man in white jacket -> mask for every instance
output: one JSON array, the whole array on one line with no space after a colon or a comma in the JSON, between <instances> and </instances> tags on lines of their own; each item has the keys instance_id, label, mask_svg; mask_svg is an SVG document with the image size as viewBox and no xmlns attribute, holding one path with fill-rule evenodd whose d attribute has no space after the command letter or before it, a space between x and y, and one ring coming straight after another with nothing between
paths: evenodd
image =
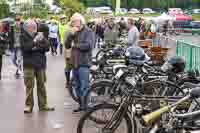
<instances>
[{"instance_id":1,"label":"man in white jacket","mask_svg":"<svg viewBox=\"0 0 200 133\"><path fill-rule=\"evenodd\" d=\"M128 19L128 31L129 29L128 34L128 44L129 48L131 46L137 45L139 38L139 32L136 26L135 25L134 20L132 19Z\"/></svg>"}]
</instances>

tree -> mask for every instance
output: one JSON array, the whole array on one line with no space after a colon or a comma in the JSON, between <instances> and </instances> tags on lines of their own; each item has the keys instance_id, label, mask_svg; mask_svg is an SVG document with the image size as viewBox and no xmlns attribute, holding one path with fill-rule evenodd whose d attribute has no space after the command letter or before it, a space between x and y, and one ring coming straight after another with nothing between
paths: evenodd
<instances>
[{"instance_id":1,"label":"tree","mask_svg":"<svg viewBox=\"0 0 200 133\"><path fill-rule=\"evenodd\" d=\"M60 0L53 0L53 4L59 6L60 4Z\"/></svg>"},{"instance_id":2,"label":"tree","mask_svg":"<svg viewBox=\"0 0 200 133\"><path fill-rule=\"evenodd\" d=\"M108 0L108 5L112 7L112 9L115 9L116 5L116 0Z\"/></svg>"},{"instance_id":3,"label":"tree","mask_svg":"<svg viewBox=\"0 0 200 133\"><path fill-rule=\"evenodd\" d=\"M34 0L34 4L42 4L44 2L41 0Z\"/></svg>"},{"instance_id":4,"label":"tree","mask_svg":"<svg viewBox=\"0 0 200 133\"><path fill-rule=\"evenodd\" d=\"M40 7L34 7L31 11L31 17L42 18L43 19L47 18L48 14L48 10L44 8Z\"/></svg>"},{"instance_id":5,"label":"tree","mask_svg":"<svg viewBox=\"0 0 200 133\"><path fill-rule=\"evenodd\" d=\"M155 8L161 8L166 9L172 7L189 8L191 7L196 8L200 8L200 0L121 0L121 7L124 7L128 9L133 8L142 8L146 7ZM81 2L87 7L90 6L103 6L108 5L112 7L113 8L115 8L115 1L117 0L78 0Z\"/></svg>"},{"instance_id":6,"label":"tree","mask_svg":"<svg viewBox=\"0 0 200 133\"><path fill-rule=\"evenodd\" d=\"M0 18L1 18L5 17L9 15L9 5L5 3L7 2L4 0L0 0Z\"/></svg>"},{"instance_id":7,"label":"tree","mask_svg":"<svg viewBox=\"0 0 200 133\"><path fill-rule=\"evenodd\" d=\"M60 0L59 3L61 6L62 7L66 9L65 12L65 13L67 16L71 16L72 14L76 12L83 13L84 11L84 7L82 3L81 3L77 0Z\"/></svg>"}]
</instances>

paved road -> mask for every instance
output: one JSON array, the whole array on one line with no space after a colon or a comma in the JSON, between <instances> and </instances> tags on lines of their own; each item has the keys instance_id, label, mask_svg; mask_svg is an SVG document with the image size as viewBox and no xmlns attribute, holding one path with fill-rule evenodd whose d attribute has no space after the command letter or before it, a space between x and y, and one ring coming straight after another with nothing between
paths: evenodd
<instances>
[{"instance_id":1,"label":"paved road","mask_svg":"<svg viewBox=\"0 0 200 133\"><path fill-rule=\"evenodd\" d=\"M12 64L10 57L4 57L3 72L3 78L0 82L0 103L1 107L0 112L0 129L1 133L76 133L76 127L80 114L72 114L72 109L77 106L71 99L71 98L67 96L67 92L64 88L64 74L63 70L64 64L62 56L53 57L48 55L48 60L47 75L48 79L47 83L48 101L50 106L55 106L56 110L54 112L50 112L46 113L38 112L37 102L35 102L34 112L28 115L23 113L25 92L24 89L23 79L16 80L14 76L15 68ZM34 100L37 100L36 96ZM65 102L65 108L64 105L64 100Z\"/></svg>"},{"instance_id":2,"label":"paved road","mask_svg":"<svg viewBox=\"0 0 200 133\"><path fill-rule=\"evenodd\" d=\"M174 37L175 39L185 41L183 42L191 43L196 45L200 45L200 35L194 34L196 35L192 35L189 33L182 33L179 35Z\"/></svg>"}]
</instances>

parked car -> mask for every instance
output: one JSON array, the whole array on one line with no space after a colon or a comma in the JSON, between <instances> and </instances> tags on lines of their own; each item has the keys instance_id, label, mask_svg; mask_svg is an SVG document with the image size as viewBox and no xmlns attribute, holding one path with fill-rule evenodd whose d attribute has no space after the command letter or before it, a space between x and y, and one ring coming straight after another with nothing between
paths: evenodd
<instances>
[{"instance_id":1,"label":"parked car","mask_svg":"<svg viewBox=\"0 0 200 133\"><path fill-rule=\"evenodd\" d=\"M164 10L166 9L160 8L153 8L151 9L157 13L160 13L161 14L168 11Z\"/></svg>"},{"instance_id":2,"label":"parked car","mask_svg":"<svg viewBox=\"0 0 200 133\"><path fill-rule=\"evenodd\" d=\"M144 8L142 11L143 14L151 14L156 13L156 12L149 8Z\"/></svg>"},{"instance_id":3,"label":"parked car","mask_svg":"<svg viewBox=\"0 0 200 133\"><path fill-rule=\"evenodd\" d=\"M125 8L120 8L119 11L120 14L127 14L128 10Z\"/></svg>"},{"instance_id":4,"label":"parked car","mask_svg":"<svg viewBox=\"0 0 200 133\"><path fill-rule=\"evenodd\" d=\"M138 9L132 8L128 11L128 13L133 14L139 14L140 12Z\"/></svg>"},{"instance_id":5,"label":"parked car","mask_svg":"<svg viewBox=\"0 0 200 133\"><path fill-rule=\"evenodd\" d=\"M86 11L87 14L112 14L113 13L110 7L88 7Z\"/></svg>"},{"instance_id":6,"label":"parked car","mask_svg":"<svg viewBox=\"0 0 200 133\"><path fill-rule=\"evenodd\" d=\"M192 28L200 28L200 21L193 21L190 23L191 27Z\"/></svg>"},{"instance_id":7,"label":"parked car","mask_svg":"<svg viewBox=\"0 0 200 133\"><path fill-rule=\"evenodd\" d=\"M200 9L193 9L192 12L194 14L200 14Z\"/></svg>"},{"instance_id":8,"label":"parked car","mask_svg":"<svg viewBox=\"0 0 200 133\"><path fill-rule=\"evenodd\" d=\"M103 9L98 12L101 14L113 14L112 10L110 9Z\"/></svg>"}]
</instances>

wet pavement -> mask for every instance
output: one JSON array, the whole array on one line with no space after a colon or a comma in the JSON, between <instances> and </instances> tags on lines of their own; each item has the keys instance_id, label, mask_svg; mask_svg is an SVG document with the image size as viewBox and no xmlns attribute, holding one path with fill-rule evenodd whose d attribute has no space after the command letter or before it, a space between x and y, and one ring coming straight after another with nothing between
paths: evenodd
<instances>
[{"instance_id":1,"label":"wet pavement","mask_svg":"<svg viewBox=\"0 0 200 133\"><path fill-rule=\"evenodd\" d=\"M193 35L190 33L181 33L181 34L176 36L172 36L173 39L174 37L174 39L183 41L183 42L195 45L200 45L200 35L197 34Z\"/></svg>"},{"instance_id":2,"label":"wet pavement","mask_svg":"<svg viewBox=\"0 0 200 133\"><path fill-rule=\"evenodd\" d=\"M37 104L37 98L35 94L35 104L34 109L32 114L25 114L23 113L25 93L25 89L23 81L23 78L19 79L15 79L14 72L15 74L15 66L12 64L11 57L5 56L3 62L4 62L3 67L3 77L1 82L0 80L0 106L1 104L0 113L0 132L3 133L76 133L76 126L81 114L72 114L72 110L77 106L71 99L67 94L67 90L64 89L64 61L63 57L59 55L53 57L50 55L48 55L47 79L47 83L46 85L49 105L55 107L55 112L39 112ZM36 94L36 88L34 93ZM63 105L65 101L65 106Z\"/></svg>"}]
</instances>

